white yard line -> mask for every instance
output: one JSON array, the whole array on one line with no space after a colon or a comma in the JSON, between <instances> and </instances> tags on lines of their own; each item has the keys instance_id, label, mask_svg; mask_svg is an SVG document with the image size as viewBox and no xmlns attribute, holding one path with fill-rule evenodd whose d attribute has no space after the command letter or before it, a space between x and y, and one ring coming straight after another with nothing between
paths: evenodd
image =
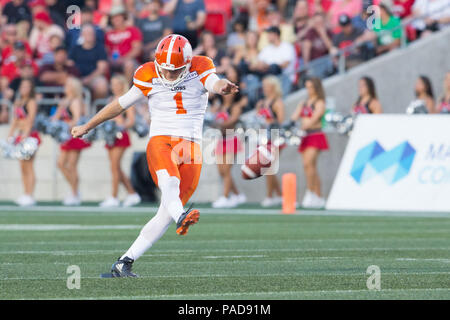
<instances>
[{"instance_id":1,"label":"white yard line","mask_svg":"<svg viewBox=\"0 0 450 320\"><path fill-rule=\"evenodd\" d=\"M200 254L203 252L300 252L339 251L364 251L368 252L373 251L413 251L436 250L445 250L450 251L450 247L375 247L357 247L353 248L266 248L244 249L222 249L218 248L204 249L195 249L197 250L190 249L182 250L184 249L177 250L171 249L163 250L165 249L153 250L154 253L158 252L162 252L166 253L170 252L180 254L189 253ZM117 252L117 250L66 250L62 251L60 250L30 250L26 251L16 250L12 251L2 250L0 254L48 254L57 255L100 254L104 253L107 254ZM240 242L244 242L247 240L240 240Z\"/></svg>"},{"instance_id":2,"label":"white yard line","mask_svg":"<svg viewBox=\"0 0 450 320\"><path fill-rule=\"evenodd\" d=\"M424 262L422 261L433 262L437 262L450 263L450 259L436 258L398 258L395 260L400 261L417 261Z\"/></svg>"},{"instance_id":3,"label":"white yard line","mask_svg":"<svg viewBox=\"0 0 450 320\"><path fill-rule=\"evenodd\" d=\"M213 242L219 242L221 243L241 241L248 241L263 242L268 241L272 243L275 242L284 242L289 241L290 243L297 242L302 244L311 243L346 242L384 242L385 240L378 237L374 238L357 239L353 238L338 238L316 239L301 239L285 240L281 239L259 240L232 240L228 239L218 240L207 240L208 243ZM50 244L55 244L55 241L2 241L1 245L7 246L14 245L19 245L22 247L28 245L40 245L47 246ZM87 245L88 244L100 244L104 245L105 241L90 240L82 241L74 241L68 240L66 241L58 240L57 244L60 245L65 243L73 247L74 245L79 244ZM430 240L437 241L449 241L449 238L437 237L418 238L414 237L414 241ZM130 240L108 240L108 243L115 244L130 244ZM395 242L404 242L411 243L411 239L394 239ZM164 240L165 244L179 242L179 240L170 240ZM190 239L190 241L200 242L205 240L200 240ZM209 249L212 251L216 249Z\"/></svg>"},{"instance_id":4,"label":"white yard line","mask_svg":"<svg viewBox=\"0 0 450 320\"><path fill-rule=\"evenodd\" d=\"M78 207L58 206L39 206L24 208L12 205L0 205L0 213L10 211L22 211L50 213L55 212L70 212L97 213L115 214L126 213L139 213L154 214L158 208L153 206L145 207L116 208L112 209L108 208L103 208L96 206L82 206ZM297 209L294 215L303 216L357 216L380 217L402 217L435 218L450 218L450 212L389 212L367 211L345 211L315 210ZM281 209L269 209L265 208L257 209L242 208L226 209L200 208L201 213L210 214L254 214L258 215L267 214L281 215Z\"/></svg>"},{"instance_id":5,"label":"white yard line","mask_svg":"<svg viewBox=\"0 0 450 320\"><path fill-rule=\"evenodd\" d=\"M65 224L0 224L0 230L9 231L50 231L73 230L121 230L136 229L140 229L143 227L140 225L87 225Z\"/></svg>"},{"instance_id":6,"label":"white yard line","mask_svg":"<svg viewBox=\"0 0 450 320\"><path fill-rule=\"evenodd\" d=\"M265 255L227 255L221 255L217 256L202 256L202 258L207 259L221 259L226 258L224 259L233 258L259 258L268 257Z\"/></svg>"}]
</instances>

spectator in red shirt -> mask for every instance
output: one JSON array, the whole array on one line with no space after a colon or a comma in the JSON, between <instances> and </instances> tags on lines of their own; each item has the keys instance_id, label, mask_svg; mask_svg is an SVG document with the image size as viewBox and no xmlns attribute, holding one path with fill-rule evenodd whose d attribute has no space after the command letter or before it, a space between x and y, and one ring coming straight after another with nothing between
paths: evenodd
<instances>
[{"instance_id":1,"label":"spectator in red shirt","mask_svg":"<svg viewBox=\"0 0 450 320\"><path fill-rule=\"evenodd\" d=\"M0 89L4 98L7 99L12 99L15 90L17 90L20 83L21 79L26 78L31 78L37 76L38 72L38 67L34 61L26 56L26 50L24 45L22 41L17 41L14 45L13 56L14 54L14 60L2 66L0 73Z\"/></svg>"},{"instance_id":2,"label":"spectator in red shirt","mask_svg":"<svg viewBox=\"0 0 450 320\"><path fill-rule=\"evenodd\" d=\"M30 45L38 59L41 59L47 53L51 52L50 40L53 35L57 35L63 40L65 35L63 29L57 25L53 23L48 12L42 11L34 15L33 18L34 27L33 28L30 35Z\"/></svg>"},{"instance_id":3,"label":"spectator in red shirt","mask_svg":"<svg viewBox=\"0 0 450 320\"><path fill-rule=\"evenodd\" d=\"M32 0L28 2L28 5L31 9L32 15L34 15L38 13L43 11L48 12L53 22L59 26L64 29L66 26L66 21L64 16L62 16L60 12L56 9L56 5L57 1L55 0Z\"/></svg>"},{"instance_id":4,"label":"spectator in red shirt","mask_svg":"<svg viewBox=\"0 0 450 320\"><path fill-rule=\"evenodd\" d=\"M18 41L17 32L17 28L15 24L9 24L4 27L4 31L2 34L2 38L3 44L1 52L0 62L0 66L9 63L9 58L13 56L13 47L15 42ZM27 57L31 58L32 54L32 51L28 43L24 41L22 41L25 47L26 51Z\"/></svg>"},{"instance_id":5,"label":"spectator in red shirt","mask_svg":"<svg viewBox=\"0 0 450 320\"><path fill-rule=\"evenodd\" d=\"M415 0L394 0L393 3L394 4L393 8L393 12L394 14L402 19L412 17L412 8L414 4Z\"/></svg>"},{"instance_id":6,"label":"spectator in red shirt","mask_svg":"<svg viewBox=\"0 0 450 320\"><path fill-rule=\"evenodd\" d=\"M317 13L328 13L329 10L333 3L333 0L307 0L308 4L308 11L310 16L312 16Z\"/></svg>"},{"instance_id":7,"label":"spectator in red shirt","mask_svg":"<svg viewBox=\"0 0 450 320\"><path fill-rule=\"evenodd\" d=\"M141 54L143 45L142 41L143 39L141 32L138 28L126 25L126 10L121 6L116 6L111 9L110 20L113 28L105 34L105 45L108 55L108 59L112 67L113 71L122 71L128 80L131 81L135 70L138 64L138 60Z\"/></svg>"},{"instance_id":8,"label":"spectator in red shirt","mask_svg":"<svg viewBox=\"0 0 450 320\"><path fill-rule=\"evenodd\" d=\"M33 60L27 57L26 50L24 43L18 40L14 45L13 54L15 58L11 61L3 65L0 75L8 79L8 82L10 82L17 78L22 76L21 72L23 68L27 66L31 66L33 71L33 75L36 76L38 72L38 67Z\"/></svg>"}]
</instances>

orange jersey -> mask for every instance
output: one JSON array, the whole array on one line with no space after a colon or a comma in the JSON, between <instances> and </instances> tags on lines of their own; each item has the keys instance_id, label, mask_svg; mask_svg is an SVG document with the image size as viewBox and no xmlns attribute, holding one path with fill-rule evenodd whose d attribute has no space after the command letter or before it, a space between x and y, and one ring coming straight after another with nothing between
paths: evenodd
<instances>
[{"instance_id":1,"label":"orange jersey","mask_svg":"<svg viewBox=\"0 0 450 320\"><path fill-rule=\"evenodd\" d=\"M184 80L174 88L168 88L163 85L157 75L154 62L149 62L142 65L137 69L134 75L133 83L148 99L149 111L151 116L150 137L160 135L184 137L190 139L201 140L204 114L207 107L208 97L208 92L205 87L205 82L208 76L216 71L213 61L209 57L203 56L194 56L188 74Z\"/></svg>"}]
</instances>

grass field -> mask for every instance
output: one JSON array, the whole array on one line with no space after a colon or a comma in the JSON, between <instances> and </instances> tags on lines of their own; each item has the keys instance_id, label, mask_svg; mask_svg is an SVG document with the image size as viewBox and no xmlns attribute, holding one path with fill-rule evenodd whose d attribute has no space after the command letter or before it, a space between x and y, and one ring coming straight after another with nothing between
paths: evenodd
<instances>
[{"instance_id":1,"label":"grass field","mask_svg":"<svg viewBox=\"0 0 450 320\"><path fill-rule=\"evenodd\" d=\"M0 205L0 299L450 299L450 213L374 213L352 212L301 211L294 215L281 215L277 209L268 210L250 206L231 210L214 210L206 207L202 209L200 222L184 237L176 236L174 224L158 243L134 264L134 271L141 276L136 279L100 279L99 274L108 271L111 265L132 243L142 227L156 211L155 207L141 207L124 210L101 210L93 206L69 209L55 206L41 206L27 211L10 205ZM381 270L381 291L368 291L366 284L369 275L365 272L370 265L377 265ZM67 268L72 265L79 266L81 273L81 288L69 290L66 286Z\"/></svg>"}]
</instances>

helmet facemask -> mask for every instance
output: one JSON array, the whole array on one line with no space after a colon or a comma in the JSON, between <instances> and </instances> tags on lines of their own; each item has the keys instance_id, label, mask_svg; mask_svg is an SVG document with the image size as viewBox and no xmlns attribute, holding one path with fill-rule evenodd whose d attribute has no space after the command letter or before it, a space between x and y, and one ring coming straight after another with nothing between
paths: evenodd
<instances>
[{"instance_id":1,"label":"helmet facemask","mask_svg":"<svg viewBox=\"0 0 450 320\"><path fill-rule=\"evenodd\" d=\"M189 73L190 66L190 62L181 67L177 68L162 66L155 60L156 70L158 77L163 85L164 86L168 88L173 88L175 87L183 81ZM165 78L162 72L160 72L160 69L170 70L172 71L176 70L183 69L175 80L169 80Z\"/></svg>"}]
</instances>

